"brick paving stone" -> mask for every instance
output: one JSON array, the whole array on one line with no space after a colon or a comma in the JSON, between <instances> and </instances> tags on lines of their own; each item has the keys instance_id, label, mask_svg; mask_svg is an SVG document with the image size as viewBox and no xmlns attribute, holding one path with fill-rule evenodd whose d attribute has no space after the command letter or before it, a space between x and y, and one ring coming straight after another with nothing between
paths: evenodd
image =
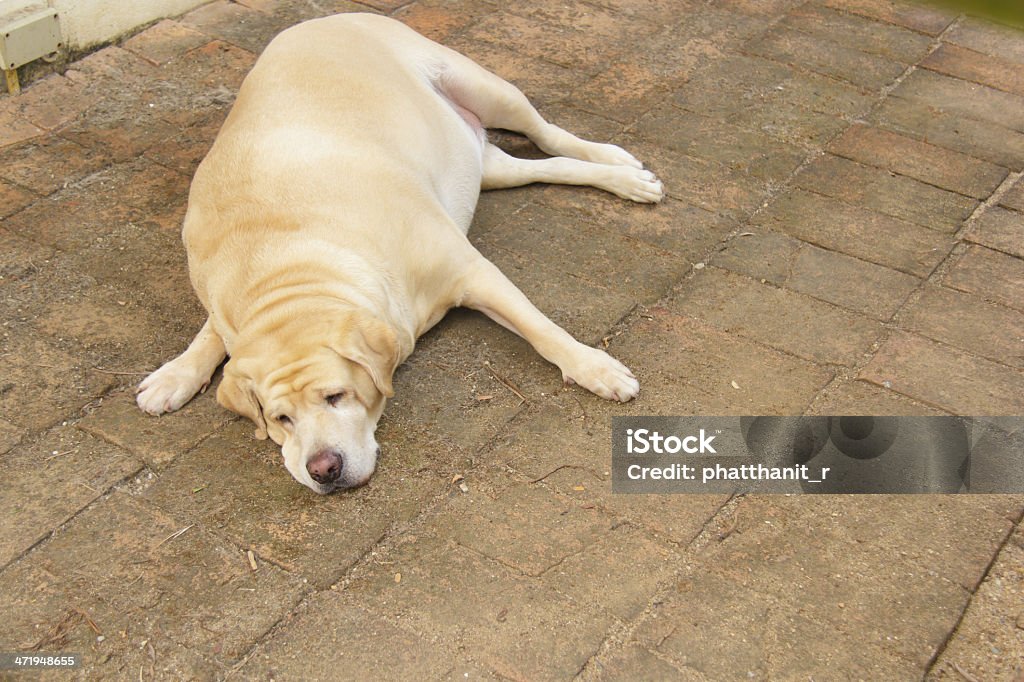
<instances>
[{"instance_id":1,"label":"brick paving stone","mask_svg":"<svg viewBox=\"0 0 1024 682\"><path fill-rule=\"evenodd\" d=\"M602 8L576 3L554 6L529 4L511 8L523 14L493 13L468 29L460 36L464 41L488 43L525 54L530 57L547 60L582 74L595 75L604 68L606 61L624 51L623 47L652 32L652 25L638 22L623 22L613 13Z\"/></svg>"},{"instance_id":2,"label":"brick paving stone","mask_svg":"<svg viewBox=\"0 0 1024 682\"><path fill-rule=\"evenodd\" d=\"M772 18L791 10L796 6L802 4L799 0L722 0L715 5L739 14L749 15L763 21L767 18Z\"/></svg>"},{"instance_id":3,"label":"brick paving stone","mask_svg":"<svg viewBox=\"0 0 1024 682\"><path fill-rule=\"evenodd\" d=\"M492 499L479 492L468 497L456 498L449 503L450 513L438 521L445 536L449 535L461 545L530 576L539 576L590 546L610 537L617 524L613 518L594 508L589 508L537 485L519 484L501 491Z\"/></svg>"},{"instance_id":4,"label":"brick paving stone","mask_svg":"<svg viewBox=\"0 0 1024 682\"><path fill-rule=\"evenodd\" d=\"M782 235L767 233L733 238L720 253L716 254L713 261L716 266L787 288L884 321L889 319L919 283L918 279L900 272L872 264L838 253L816 247Z\"/></svg>"},{"instance_id":5,"label":"brick paving stone","mask_svg":"<svg viewBox=\"0 0 1024 682\"><path fill-rule=\"evenodd\" d=\"M144 415L135 403L134 394L130 392L109 397L77 424L80 429L114 443L144 460L149 467L160 470L180 454L187 451L237 416L218 405L211 390L192 400L178 411L158 417ZM143 374L133 379L141 381Z\"/></svg>"},{"instance_id":6,"label":"brick paving stone","mask_svg":"<svg viewBox=\"0 0 1024 682\"><path fill-rule=\"evenodd\" d=\"M765 518L763 501L743 499L736 510L736 528L726 539L708 546L697 567L727 580L741 590L778 600L780 612L799 614L796 634L785 623L776 636L766 635L772 651L786 652L792 648L820 648L822 654L848 660L854 669L876 655L888 666L925 668L969 598L968 591L937 575L931 565L956 551L947 545L923 566L899 554L898 549L908 542L900 530L886 530L891 518L872 508L867 513L846 515L844 505L827 505L830 497L796 500L786 515ZM820 627L837 635L836 639L824 645L803 638ZM896 504L875 505L891 513L908 507L897 496L879 497L879 501L897 500ZM799 656L782 654L789 659L785 667L798 666ZM846 533L847 525L855 527L852 537ZM869 657L858 653L864 649L872 651ZM862 507L855 500L849 507Z\"/></svg>"},{"instance_id":7,"label":"brick paving stone","mask_svg":"<svg viewBox=\"0 0 1024 682\"><path fill-rule=\"evenodd\" d=\"M386 565L378 564L354 576L344 589L360 604L404 625L438 646L457 647L503 677L515 679L564 678L574 676L599 647L614 619L596 604L565 597L538 580L524 577L500 564L456 544L415 535L388 556Z\"/></svg>"},{"instance_id":8,"label":"brick paving stone","mask_svg":"<svg viewBox=\"0 0 1024 682\"><path fill-rule=\"evenodd\" d=\"M78 119L59 131L60 136L85 147L93 148L102 153L108 153L115 162L126 162L138 157L149 148L179 132L177 127L159 117L157 112L136 99L109 98L101 101Z\"/></svg>"},{"instance_id":9,"label":"brick paving stone","mask_svg":"<svg viewBox=\"0 0 1024 682\"><path fill-rule=\"evenodd\" d=\"M81 510L100 497L110 488L141 469L142 463L121 449L77 431L74 427L57 427L28 443L18 446L0 458L0 471L5 484L0 490L0 501L5 511L5 522L0 528L0 567L5 566L55 530Z\"/></svg>"},{"instance_id":10,"label":"brick paving stone","mask_svg":"<svg viewBox=\"0 0 1024 682\"><path fill-rule=\"evenodd\" d=\"M629 20L637 19L665 24L676 22L682 17L688 18L690 14L699 15L704 8L700 5L699 0L685 0L669 5L658 0L598 0L594 3L611 10Z\"/></svg>"},{"instance_id":11,"label":"brick paving stone","mask_svg":"<svg viewBox=\"0 0 1024 682\"><path fill-rule=\"evenodd\" d=\"M975 82L1017 95L1024 95L1024 65L949 44L944 43L921 62L921 67L953 77Z\"/></svg>"},{"instance_id":12,"label":"brick paving stone","mask_svg":"<svg viewBox=\"0 0 1024 682\"><path fill-rule=\"evenodd\" d=\"M990 303L978 296L936 286L928 286L923 290L921 298L910 305L901 314L900 325L908 330L1002 363L1024 369L1024 350L1021 345L1024 335L1024 313Z\"/></svg>"},{"instance_id":13,"label":"brick paving stone","mask_svg":"<svg viewBox=\"0 0 1024 682\"><path fill-rule=\"evenodd\" d=\"M33 645L53 640L55 632L64 631L64 636L57 635L57 641L66 640L59 650L79 653L82 661L78 679L136 679L142 670L145 676L214 682L221 667L168 638L142 611L127 612L78 589L41 567L33 554L0 573L0 606L7 615L0 623L0 640L8 650L29 650ZM69 679L66 673L59 672L52 676L42 673L40 679ZM43 647L44 651L57 649L55 642ZM97 635L88 621L97 627L102 635Z\"/></svg>"},{"instance_id":14,"label":"brick paving stone","mask_svg":"<svg viewBox=\"0 0 1024 682\"><path fill-rule=\"evenodd\" d=\"M100 99L101 94L81 83L57 74L51 74L25 88L13 101L13 111L40 128L52 130L62 127L78 117Z\"/></svg>"},{"instance_id":15,"label":"brick paving stone","mask_svg":"<svg viewBox=\"0 0 1024 682\"><path fill-rule=\"evenodd\" d=\"M209 151L223 122L223 116L218 113L189 127L178 135L167 139L148 149L145 153L146 158L191 178L199 164Z\"/></svg>"},{"instance_id":16,"label":"brick paving stone","mask_svg":"<svg viewBox=\"0 0 1024 682\"><path fill-rule=\"evenodd\" d=\"M77 516L33 557L44 570L72 585L77 593L91 594L123 612L142 612L169 638L200 653L236 659L246 652L253 643L297 603L306 589L299 580L263 560L253 572L243 550L220 541L208 531L165 514L124 493L116 492Z\"/></svg>"},{"instance_id":17,"label":"brick paving stone","mask_svg":"<svg viewBox=\"0 0 1024 682\"><path fill-rule=\"evenodd\" d=\"M123 42L123 48L144 58L155 65L161 65L211 41L210 37L176 21L165 19Z\"/></svg>"},{"instance_id":18,"label":"brick paving stone","mask_svg":"<svg viewBox=\"0 0 1024 682\"><path fill-rule=\"evenodd\" d=\"M45 428L64 418L76 415L82 407L104 394L115 382L114 377L93 371L83 363L81 358L57 347L54 343L34 335L21 336L15 332L4 331L0 341L6 350L0 361L0 412L13 423L26 430L37 430Z\"/></svg>"},{"instance_id":19,"label":"brick paving stone","mask_svg":"<svg viewBox=\"0 0 1024 682\"><path fill-rule=\"evenodd\" d=\"M473 452L492 438L504 424L522 408L523 400L505 385L502 380L531 400L558 388L562 383L559 371L540 357L524 340L496 327L495 323L477 313L458 311L420 340L415 353L399 369L395 376L396 395L390 402L384 417L395 431L428 429L438 438Z\"/></svg>"},{"instance_id":20,"label":"brick paving stone","mask_svg":"<svg viewBox=\"0 0 1024 682\"><path fill-rule=\"evenodd\" d=\"M859 679L908 679L916 668L887 652L878 644L852 640L847 636L821 638L822 629L833 630L824 624L808 619L790 606L788 599L741 586L716 574L717 564L692 568L653 616L644 621L634 636L639 644L657 651L675 664L701 674L701 679L801 679L823 666Z\"/></svg>"},{"instance_id":21,"label":"brick paving stone","mask_svg":"<svg viewBox=\"0 0 1024 682\"><path fill-rule=\"evenodd\" d=\"M852 499L835 496L822 496L813 518L814 528L829 525L848 538L846 542L837 542L836 547L857 546L856 553L872 563L866 566L851 561L851 569L869 576L872 570L884 575L890 569L910 564L968 592L973 592L984 577L993 558L1013 528L1013 523L994 510L987 495L950 495L937 497L885 495ZM955 590L936 582L933 586L938 591L947 592L954 602L958 600ZM902 522L893 527L892 518L900 518ZM931 520L931 531L921 532ZM934 633L937 638L945 635L947 630Z\"/></svg>"},{"instance_id":22,"label":"brick paving stone","mask_svg":"<svg viewBox=\"0 0 1024 682\"><path fill-rule=\"evenodd\" d=\"M955 263L943 278L942 283L956 289L977 294L983 298L1020 310L1024 310L1024 260L979 246L970 246L967 250Z\"/></svg>"},{"instance_id":23,"label":"brick paving stone","mask_svg":"<svg viewBox=\"0 0 1024 682\"><path fill-rule=\"evenodd\" d=\"M986 121L973 120L915 101L906 100L899 97L890 97L883 101L867 118L875 124L935 145L940 146L1017 170L1024 168L1024 134Z\"/></svg>"},{"instance_id":24,"label":"brick paving stone","mask_svg":"<svg viewBox=\"0 0 1024 682\"><path fill-rule=\"evenodd\" d=\"M951 24L956 17L955 14L932 7L889 0L824 0L823 4L837 10L860 15L900 26L932 36L937 36Z\"/></svg>"},{"instance_id":25,"label":"brick paving stone","mask_svg":"<svg viewBox=\"0 0 1024 682\"><path fill-rule=\"evenodd\" d=\"M829 145L828 151L838 156L914 178L938 187L983 200L990 196L1007 175L1007 170L996 165L881 129L857 124L851 127Z\"/></svg>"},{"instance_id":26,"label":"brick paving stone","mask_svg":"<svg viewBox=\"0 0 1024 682\"><path fill-rule=\"evenodd\" d=\"M1005 26L1002 26L973 17L965 17L954 26L944 37L945 41L979 52L1024 64L1024 45L1021 41L1021 30Z\"/></svg>"},{"instance_id":27,"label":"brick paving stone","mask_svg":"<svg viewBox=\"0 0 1024 682\"><path fill-rule=\"evenodd\" d=\"M593 659L592 663L596 680L656 679L671 679L686 682L701 682L707 678L691 669L675 667L653 653L648 649L634 644L630 644L608 655L601 655Z\"/></svg>"},{"instance_id":28,"label":"brick paving stone","mask_svg":"<svg viewBox=\"0 0 1024 682\"><path fill-rule=\"evenodd\" d=\"M0 150L0 176L40 195L48 195L108 165L112 160L104 150L84 147L58 136L45 136Z\"/></svg>"},{"instance_id":29,"label":"brick paving stone","mask_svg":"<svg viewBox=\"0 0 1024 682\"><path fill-rule=\"evenodd\" d=\"M20 441L22 437L22 430L17 427L6 419L0 418L0 454L6 453Z\"/></svg>"},{"instance_id":30,"label":"brick paving stone","mask_svg":"<svg viewBox=\"0 0 1024 682\"><path fill-rule=\"evenodd\" d=\"M1024 536L1018 528L1014 536L1005 544L973 598L955 632L925 678L930 682L963 679L965 674L980 679L1017 679L1024 671L1024 629L1020 625L1024 617L1020 605L1024 600L1024 573L1020 570L1024 563Z\"/></svg>"},{"instance_id":31,"label":"brick paving stone","mask_svg":"<svg viewBox=\"0 0 1024 682\"><path fill-rule=\"evenodd\" d=\"M10 100L5 101L1 100L6 106L0 112L0 148L22 142L44 134L44 130L15 114L11 110Z\"/></svg>"},{"instance_id":32,"label":"brick paving stone","mask_svg":"<svg viewBox=\"0 0 1024 682\"><path fill-rule=\"evenodd\" d=\"M54 249L49 245L42 244L34 240L25 238L6 229L0 224L0 242L7 248L0 250L0 282L16 282L28 277L38 268L40 263L44 262L54 254Z\"/></svg>"},{"instance_id":33,"label":"brick paving stone","mask_svg":"<svg viewBox=\"0 0 1024 682\"><path fill-rule=\"evenodd\" d=\"M1020 258L1024 258L1024 213L1012 210L1005 210L999 207L991 207L984 212L972 225L965 236L967 240L1001 251Z\"/></svg>"},{"instance_id":34,"label":"brick paving stone","mask_svg":"<svg viewBox=\"0 0 1024 682\"><path fill-rule=\"evenodd\" d=\"M846 128L848 124L840 117L856 117L866 114L873 104L873 96L860 88L817 74L799 72L792 68L766 59L746 56L728 56L717 60L694 73L689 82L676 91L673 101L683 109L707 116L718 117L742 127L764 131L800 145L817 147Z\"/></svg>"},{"instance_id":35,"label":"brick paving stone","mask_svg":"<svg viewBox=\"0 0 1024 682\"><path fill-rule=\"evenodd\" d=\"M387 679L401 671L401 677L421 679L441 679L457 657L457 653L390 623L385 619L364 609L346 594L328 591L316 595L303 605L290 622L261 644L254 656L240 669L239 674L245 679L301 680L334 679L351 675L369 679ZM311 650L325 655L310 655Z\"/></svg>"},{"instance_id":36,"label":"brick paving stone","mask_svg":"<svg viewBox=\"0 0 1024 682\"><path fill-rule=\"evenodd\" d=\"M138 212L119 203L110 196L95 196L91 193L83 191L77 184L35 203L30 207L4 220L3 225L8 231L65 251L73 251L91 246L113 226L123 224L138 216ZM67 215L76 215L76 221L67 221Z\"/></svg>"},{"instance_id":37,"label":"brick paving stone","mask_svg":"<svg viewBox=\"0 0 1024 682\"><path fill-rule=\"evenodd\" d=\"M746 52L803 68L822 75L836 78L866 89L878 90L897 79L905 69L905 65L876 55L843 46L827 39L822 39L782 25L772 28L745 46Z\"/></svg>"},{"instance_id":38,"label":"brick paving stone","mask_svg":"<svg viewBox=\"0 0 1024 682\"><path fill-rule=\"evenodd\" d=\"M859 375L864 379L957 414L980 415L1019 414L1024 407L1024 375L1019 371L912 334L897 331L885 343Z\"/></svg>"},{"instance_id":39,"label":"brick paving stone","mask_svg":"<svg viewBox=\"0 0 1024 682\"><path fill-rule=\"evenodd\" d=\"M1016 210L1024 212L1024 180L1018 179L1014 185L1000 197L999 204Z\"/></svg>"},{"instance_id":40,"label":"brick paving stone","mask_svg":"<svg viewBox=\"0 0 1024 682\"><path fill-rule=\"evenodd\" d=\"M866 314L881 320L888 320L907 297L919 284L920 280L898 271L862 262L844 255L807 245L794 256L790 278L785 283L786 288L822 299L848 309Z\"/></svg>"},{"instance_id":41,"label":"brick paving stone","mask_svg":"<svg viewBox=\"0 0 1024 682\"><path fill-rule=\"evenodd\" d=\"M836 156L827 154L811 163L793 180L798 187L870 209L940 231L950 233L955 232L966 218L970 216L978 204L976 200L926 184L907 176L893 174L881 169L864 165Z\"/></svg>"},{"instance_id":42,"label":"brick paving stone","mask_svg":"<svg viewBox=\"0 0 1024 682\"><path fill-rule=\"evenodd\" d=\"M709 252L731 232L736 229L736 223L729 218L706 209L668 197L655 206L643 206L624 202L605 193L564 191L562 187L552 186L541 193L539 201L557 210L580 216L587 221L675 254L689 262L703 261Z\"/></svg>"},{"instance_id":43,"label":"brick paving stone","mask_svg":"<svg viewBox=\"0 0 1024 682\"><path fill-rule=\"evenodd\" d=\"M360 489L320 497L294 480L284 467L279 448L269 441L255 441L251 422L240 419L219 430L190 451L178 455L143 493L143 498L186 524L197 523L275 563L321 589L335 582L395 524L411 519L431 497L447 489L454 470L464 467L465 457L457 448L425 433L394 429L386 425L377 433L383 454L371 484Z\"/></svg>"},{"instance_id":44,"label":"brick paving stone","mask_svg":"<svg viewBox=\"0 0 1024 682\"><path fill-rule=\"evenodd\" d=\"M717 119L663 108L644 116L635 127L643 139L693 157L714 161L764 180L782 184L804 160L807 155L806 151L796 146L777 139L763 132L744 129Z\"/></svg>"},{"instance_id":45,"label":"brick paving stone","mask_svg":"<svg viewBox=\"0 0 1024 682\"><path fill-rule=\"evenodd\" d=\"M574 213L555 211L543 205L532 203L497 229L476 238L480 249L500 248L508 252L531 257L541 263L566 269L572 276L591 284L604 285L615 281L623 293L638 301L657 300L685 270L686 264L664 251L613 232Z\"/></svg>"},{"instance_id":46,"label":"brick paving stone","mask_svg":"<svg viewBox=\"0 0 1024 682\"><path fill-rule=\"evenodd\" d=\"M548 570L541 578L542 583L580 602L597 604L624 622L631 621L643 611L662 585L667 583L678 569L682 556L667 543L653 538L645 531L625 525L618 525L598 543L568 557ZM623 575L622 566L631 565L629 575Z\"/></svg>"},{"instance_id":47,"label":"brick paving stone","mask_svg":"<svg viewBox=\"0 0 1024 682\"><path fill-rule=\"evenodd\" d=\"M406 5L396 11L393 16L423 35L445 45L448 38L461 31L494 12L494 7L486 3L473 2L469 0L422 0Z\"/></svg>"},{"instance_id":48,"label":"brick paving stone","mask_svg":"<svg viewBox=\"0 0 1024 682\"><path fill-rule=\"evenodd\" d=\"M6 181L0 181L0 219L9 216L19 211L33 202L37 197L31 192L21 187Z\"/></svg>"},{"instance_id":49,"label":"brick paving stone","mask_svg":"<svg viewBox=\"0 0 1024 682\"><path fill-rule=\"evenodd\" d=\"M807 244L786 235L772 232L752 232L748 230L729 240L722 249L713 255L712 262L715 266L724 269L779 286L783 285L790 276L794 255Z\"/></svg>"},{"instance_id":50,"label":"brick paving stone","mask_svg":"<svg viewBox=\"0 0 1024 682\"><path fill-rule=\"evenodd\" d=\"M37 282L32 296L42 293L42 297L26 311L32 331L57 340L63 345L74 348L81 359L126 382L139 381L145 374L130 374L144 371L148 366L153 368L185 345L147 301L142 301L108 285L98 284L79 291L74 287L47 296L47 284L62 284L46 278ZM72 265L58 262L57 277Z\"/></svg>"},{"instance_id":51,"label":"brick paving stone","mask_svg":"<svg viewBox=\"0 0 1024 682\"><path fill-rule=\"evenodd\" d=\"M846 47L874 54L905 64L917 63L929 50L932 42L929 37L896 25L877 21L855 14L807 2L793 9L782 18L780 24L835 42Z\"/></svg>"},{"instance_id":52,"label":"brick paving stone","mask_svg":"<svg viewBox=\"0 0 1024 682\"><path fill-rule=\"evenodd\" d=\"M668 309L659 307L648 310L650 320L643 317L611 345L612 352L630 367L641 380L641 399L620 409L619 413L651 414L651 409L660 414L684 415L691 414L741 415L756 414L801 414L812 398L832 377L832 373L820 367L740 338L743 334L717 329L722 316L716 313L708 322L675 314ZM688 297L671 303L669 307L676 311L687 308L697 297L692 293ZM830 305L807 299L814 310L831 309ZM874 327L873 323L866 321L865 328ZM733 380L741 389L732 388Z\"/></svg>"},{"instance_id":53,"label":"brick paving stone","mask_svg":"<svg viewBox=\"0 0 1024 682\"><path fill-rule=\"evenodd\" d=\"M882 328L880 323L807 296L710 266L682 284L679 292L670 305L673 310L702 319L728 333L736 334L815 362L853 365L881 334Z\"/></svg>"},{"instance_id":54,"label":"brick paving stone","mask_svg":"<svg viewBox=\"0 0 1024 682\"><path fill-rule=\"evenodd\" d=\"M217 0L201 6L180 18L181 25L213 38L217 38L255 54L259 54L276 34L288 26L291 22L276 19L266 14L226 0Z\"/></svg>"},{"instance_id":55,"label":"brick paving stone","mask_svg":"<svg viewBox=\"0 0 1024 682\"><path fill-rule=\"evenodd\" d=\"M96 51L75 62L65 73L68 80L86 86L98 87L105 97L110 95L112 91L121 92L131 91L138 88L141 81L153 77L157 72L153 65L138 55L117 46L107 46Z\"/></svg>"},{"instance_id":56,"label":"brick paving stone","mask_svg":"<svg viewBox=\"0 0 1024 682\"><path fill-rule=\"evenodd\" d=\"M542 480L544 484L583 507L600 509L620 521L649 529L673 543L684 546L697 537L707 522L729 498L724 495L622 495L612 492L610 477L611 416L625 412L633 414L678 414L678 410L666 401L651 401L645 387L643 399L625 409L594 404L586 407L567 392L555 396L519 414L489 448L487 457L501 467L506 467L533 481ZM646 386L647 376L641 372L642 387Z\"/></svg>"},{"instance_id":57,"label":"brick paving stone","mask_svg":"<svg viewBox=\"0 0 1024 682\"><path fill-rule=\"evenodd\" d=\"M155 213L169 204L184 203L186 198L189 184L188 176L143 159L139 159L125 164L120 164L91 175L77 183L75 189L82 194L98 195L112 199L116 196L118 201L145 214Z\"/></svg>"},{"instance_id":58,"label":"brick paving stone","mask_svg":"<svg viewBox=\"0 0 1024 682\"><path fill-rule=\"evenodd\" d=\"M649 167L656 170L659 176L666 179L664 189L667 196L726 216L731 219L739 219L747 216L763 203L770 193L770 187L768 183L745 172L717 162L688 156L667 149L658 144L647 142L629 133L614 140L617 144L629 149Z\"/></svg>"},{"instance_id":59,"label":"brick paving stone","mask_svg":"<svg viewBox=\"0 0 1024 682\"><path fill-rule=\"evenodd\" d=\"M609 67L572 93L570 102L622 122L631 122L660 103L674 87L682 84L701 66L724 55L724 50L743 41L761 29L761 22L733 13L705 7L689 12L676 2L670 7L676 18L683 17L668 28L638 42L633 49L615 59Z\"/></svg>"},{"instance_id":60,"label":"brick paving stone","mask_svg":"<svg viewBox=\"0 0 1024 682\"><path fill-rule=\"evenodd\" d=\"M1009 129L1019 131L1024 130L1024 96L1013 94L968 81L949 77L929 70L919 69L908 75L892 92L892 96L902 98L962 117L976 119L993 123Z\"/></svg>"},{"instance_id":61,"label":"brick paving stone","mask_svg":"<svg viewBox=\"0 0 1024 682\"><path fill-rule=\"evenodd\" d=\"M866 661L877 655L890 666L901 659L923 671L956 623L971 593L956 580L961 570L983 571L998 546L994 539L1005 534L1010 522L999 519L965 496L947 505L908 496L882 496L845 499L838 496L798 496L780 503L745 497L736 509L736 529L722 541L706 546L699 569L725 579L742 589L777 598L782 609L806 620L795 634L782 626L772 650L804 646L817 648L801 636L822 628L839 636L820 647L824 653ZM928 515L930 510L949 524L922 533L920 525L892 524L892 517L914 519ZM766 518L767 507L784 511ZM972 530L976 525L985 529L979 538ZM856 655L864 650L872 651L872 656Z\"/></svg>"},{"instance_id":62,"label":"brick paving stone","mask_svg":"<svg viewBox=\"0 0 1024 682\"><path fill-rule=\"evenodd\" d=\"M542 55L532 54L514 45L507 44L499 40L495 42L483 41L467 31L444 42L447 46L462 53L482 66L515 85L526 94L532 103L543 111L546 105L565 100L568 93L589 79L593 75L548 61Z\"/></svg>"},{"instance_id":63,"label":"brick paving stone","mask_svg":"<svg viewBox=\"0 0 1024 682\"><path fill-rule=\"evenodd\" d=\"M806 242L921 277L927 276L949 253L955 242L954 238L919 225L804 190L792 189L774 200L766 209L755 215L753 223L782 232Z\"/></svg>"},{"instance_id":64,"label":"brick paving stone","mask_svg":"<svg viewBox=\"0 0 1024 682\"><path fill-rule=\"evenodd\" d=\"M811 407L808 414L829 416L858 415L896 415L941 416L947 413L915 401L893 391L862 381L848 381L827 387Z\"/></svg>"},{"instance_id":65,"label":"brick paving stone","mask_svg":"<svg viewBox=\"0 0 1024 682\"><path fill-rule=\"evenodd\" d=\"M523 291L540 310L582 342L593 344L600 340L609 328L625 316L640 301L657 299L643 296L642 271L636 279L626 272L616 274L624 286L618 289L607 283L599 283L594 279L579 276L578 271L550 263L539 261L535 252L511 251L482 242L479 250ZM489 323L480 330L485 334L494 327ZM674 268L684 269L685 263L680 261ZM622 290L626 287L636 287L631 290Z\"/></svg>"}]
</instances>

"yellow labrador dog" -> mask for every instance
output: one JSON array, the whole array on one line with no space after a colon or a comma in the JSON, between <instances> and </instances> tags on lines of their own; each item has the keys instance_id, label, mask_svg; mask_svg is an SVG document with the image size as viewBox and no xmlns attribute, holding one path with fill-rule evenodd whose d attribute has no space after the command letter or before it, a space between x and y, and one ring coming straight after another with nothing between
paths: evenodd
<instances>
[{"instance_id":1,"label":"yellow labrador dog","mask_svg":"<svg viewBox=\"0 0 1024 682\"><path fill-rule=\"evenodd\" d=\"M147 377L138 388L137 404L153 416L178 409L208 384L217 366L229 355L217 394L220 404L256 422L256 436L281 444L286 467L296 479L318 493L362 485L373 475L379 451L374 435L398 365L412 352L416 340L456 305L476 309L522 337L572 381L605 398L626 402L638 394L639 383L625 366L602 351L580 343L542 314L466 237L480 190L544 182L595 186L636 202L659 202L662 184L631 155L617 146L584 141L544 120L518 89L459 54L425 38L395 20L367 14L346 14L303 23L281 33L267 48L242 85L235 104L191 185L183 232L193 286L210 316L188 349ZM511 157L487 142L484 131L488 126L522 132L553 158L530 161Z\"/></svg>"}]
</instances>

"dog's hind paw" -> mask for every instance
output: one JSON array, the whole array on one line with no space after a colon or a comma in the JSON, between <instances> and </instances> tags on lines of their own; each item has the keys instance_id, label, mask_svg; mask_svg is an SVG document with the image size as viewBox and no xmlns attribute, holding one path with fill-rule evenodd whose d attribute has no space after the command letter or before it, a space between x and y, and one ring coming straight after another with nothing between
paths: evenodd
<instances>
[{"instance_id":1,"label":"dog's hind paw","mask_svg":"<svg viewBox=\"0 0 1024 682\"><path fill-rule=\"evenodd\" d=\"M662 183L651 171L624 166L615 166L606 168L606 178L598 185L624 199L640 203L659 203L663 197L664 191Z\"/></svg>"},{"instance_id":2,"label":"dog's hind paw","mask_svg":"<svg viewBox=\"0 0 1024 682\"><path fill-rule=\"evenodd\" d=\"M190 400L194 395L204 389L209 382L208 378L198 376L194 370L171 361L165 364L142 381L137 390L136 402L143 411L154 416L177 410Z\"/></svg>"},{"instance_id":3,"label":"dog's hind paw","mask_svg":"<svg viewBox=\"0 0 1024 682\"><path fill-rule=\"evenodd\" d=\"M563 378L566 383L575 383L606 399L627 402L639 394L639 383L630 370L620 362L603 351L581 345L579 357L575 358L572 367L563 370Z\"/></svg>"}]
</instances>

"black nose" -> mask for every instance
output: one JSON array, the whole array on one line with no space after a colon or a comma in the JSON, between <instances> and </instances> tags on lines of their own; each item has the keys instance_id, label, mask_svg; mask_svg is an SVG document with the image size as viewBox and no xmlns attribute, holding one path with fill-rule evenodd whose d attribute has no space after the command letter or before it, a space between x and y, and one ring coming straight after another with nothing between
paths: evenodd
<instances>
[{"instance_id":1,"label":"black nose","mask_svg":"<svg viewBox=\"0 0 1024 682\"><path fill-rule=\"evenodd\" d=\"M322 450L312 457L307 463L306 467L308 472L315 481L322 484L327 484L335 482L340 476L343 466L343 461L342 457L338 452L331 450Z\"/></svg>"}]
</instances>

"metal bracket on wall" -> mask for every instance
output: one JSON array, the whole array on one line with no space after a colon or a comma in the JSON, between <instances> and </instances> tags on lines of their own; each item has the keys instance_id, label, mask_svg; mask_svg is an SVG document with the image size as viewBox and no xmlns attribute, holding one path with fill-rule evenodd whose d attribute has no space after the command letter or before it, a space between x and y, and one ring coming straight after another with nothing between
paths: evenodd
<instances>
[{"instance_id":1,"label":"metal bracket on wall","mask_svg":"<svg viewBox=\"0 0 1024 682\"><path fill-rule=\"evenodd\" d=\"M21 92L16 68L34 60L57 52L62 45L58 15L54 9L27 9L4 16L0 16L0 67L4 72L8 91L13 95Z\"/></svg>"}]
</instances>

